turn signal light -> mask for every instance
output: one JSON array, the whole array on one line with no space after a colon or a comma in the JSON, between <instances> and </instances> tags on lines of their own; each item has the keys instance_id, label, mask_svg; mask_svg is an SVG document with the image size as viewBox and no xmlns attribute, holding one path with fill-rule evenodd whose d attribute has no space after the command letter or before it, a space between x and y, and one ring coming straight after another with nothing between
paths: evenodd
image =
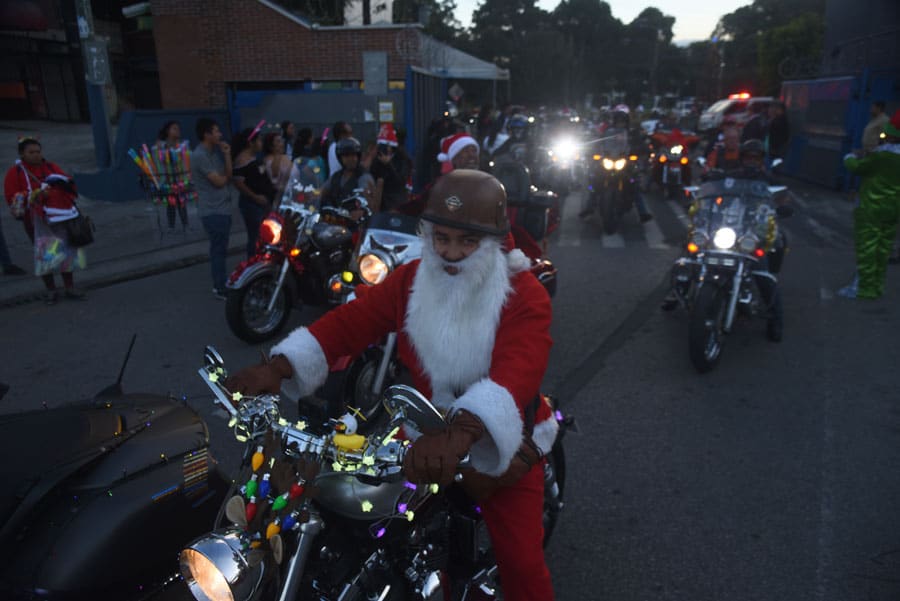
<instances>
[{"instance_id":1,"label":"turn signal light","mask_svg":"<svg viewBox=\"0 0 900 601\"><path fill-rule=\"evenodd\" d=\"M722 197L718 197L714 200L717 205L721 205L723 201L723 199Z\"/></svg>"},{"instance_id":2,"label":"turn signal light","mask_svg":"<svg viewBox=\"0 0 900 601\"><path fill-rule=\"evenodd\" d=\"M691 242L687 244L687 249L689 253L694 254L698 252L700 247L696 244L692 242Z\"/></svg>"},{"instance_id":3,"label":"turn signal light","mask_svg":"<svg viewBox=\"0 0 900 601\"><path fill-rule=\"evenodd\" d=\"M637 161L638 158L637 155L630 155L629 158L630 161Z\"/></svg>"},{"instance_id":4,"label":"turn signal light","mask_svg":"<svg viewBox=\"0 0 900 601\"><path fill-rule=\"evenodd\" d=\"M598 154L594 154L592 158L593 158L594 161L600 161L602 157Z\"/></svg>"},{"instance_id":5,"label":"turn signal light","mask_svg":"<svg viewBox=\"0 0 900 601\"><path fill-rule=\"evenodd\" d=\"M687 165L688 163L688 159L687 157L683 157L680 159L680 163L683 165Z\"/></svg>"},{"instance_id":6,"label":"turn signal light","mask_svg":"<svg viewBox=\"0 0 900 601\"><path fill-rule=\"evenodd\" d=\"M301 252L299 248L292 248L289 253L291 257L295 257L299 256Z\"/></svg>"},{"instance_id":7,"label":"turn signal light","mask_svg":"<svg viewBox=\"0 0 900 601\"><path fill-rule=\"evenodd\" d=\"M754 252L754 255L759 258L761 258L765 255L765 251L761 248L757 248Z\"/></svg>"},{"instance_id":8,"label":"turn signal light","mask_svg":"<svg viewBox=\"0 0 900 601\"><path fill-rule=\"evenodd\" d=\"M667 161L667 157L664 155L660 155L659 160L660 163L664 163Z\"/></svg>"},{"instance_id":9,"label":"turn signal light","mask_svg":"<svg viewBox=\"0 0 900 601\"><path fill-rule=\"evenodd\" d=\"M339 279L335 279L335 280L331 282L330 288L333 293L337 294L341 293L342 289L342 283Z\"/></svg>"}]
</instances>

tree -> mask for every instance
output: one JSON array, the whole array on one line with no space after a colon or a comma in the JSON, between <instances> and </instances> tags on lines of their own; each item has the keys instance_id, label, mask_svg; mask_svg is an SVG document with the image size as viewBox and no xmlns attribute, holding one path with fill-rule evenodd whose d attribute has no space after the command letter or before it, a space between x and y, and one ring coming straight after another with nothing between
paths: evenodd
<instances>
[{"instance_id":1,"label":"tree","mask_svg":"<svg viewBox=\"0 0 900 601\"><path fill-rule=\"evenodd\" d=\"M465 42L467 36L465 30L455 16L457 8L455 0L394 0L393 7L393 23L414 23L419 21L419 14L420 8L424 8L428 16L424 24L424 31L438 40L449 43Z\"/></svg>"},{"instance_id":2,"label":"tree","mask_svg":"<svg viewBox=\"0 0 900 601\"><path fill-rule=\"evenodd\" d=\"M809 13L794 19L785 25L766 31L760 36L758 51L758 63L761 87L763 92L770 95L775 95L779 93L783 76L800 75L809 74L809 65L818 65L821 61L821 57L824 34L824 20L821 14ZM788 65L796 67L794 73Z\"/></svg>"}]
</instances>

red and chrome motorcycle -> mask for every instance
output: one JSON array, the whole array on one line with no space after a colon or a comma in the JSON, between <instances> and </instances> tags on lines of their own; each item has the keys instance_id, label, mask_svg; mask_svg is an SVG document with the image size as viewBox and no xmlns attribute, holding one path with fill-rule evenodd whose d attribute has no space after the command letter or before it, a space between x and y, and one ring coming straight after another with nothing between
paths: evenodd
<instances>
[{"instance_id":1,"label":"red and chrome motorcycle","mask_svg":"<svg viewBox=\"0 0 900 601\"><path fill-rule=\"evenodd\" d=\"M297 186L283 198L279 206L261 224L256 254L238 266L227 281L226 320L233 333L246 342L257 343L274 337L285 327L293 307L301 308L303 304L317 306L338 300L328 291L333 275L342 273L347 267L353 252L357 227L371 215L366 199L360 191L342 201L340 206L316 208L313 189Z\"/></svg>"}]
</instances>

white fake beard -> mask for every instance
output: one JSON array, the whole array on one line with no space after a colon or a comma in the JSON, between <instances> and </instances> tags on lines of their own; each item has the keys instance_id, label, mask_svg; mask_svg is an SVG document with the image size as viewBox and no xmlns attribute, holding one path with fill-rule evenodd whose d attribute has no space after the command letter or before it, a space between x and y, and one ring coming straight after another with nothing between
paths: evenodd
<instances>
[{"instance_id":1,"label":"white fake beard","mask_svg":"<svg viewBox=\"0 0 900 601\"><path fill-rule=\"evenodd\" d=\"M500 240L493 237L482 238L478 249L463 260L451 263L443 260L434 250L431 223L424 223L422 234L424 239L421 262L414 279L404 328L412 342L424 371L431 381L434 401L444 409L469 386L488 375L496 332L502 308L511 290L510 271L506 255L501 249ZM453 276L444 270L449 265L460 271Z\"/></svg>"}]
</instances>

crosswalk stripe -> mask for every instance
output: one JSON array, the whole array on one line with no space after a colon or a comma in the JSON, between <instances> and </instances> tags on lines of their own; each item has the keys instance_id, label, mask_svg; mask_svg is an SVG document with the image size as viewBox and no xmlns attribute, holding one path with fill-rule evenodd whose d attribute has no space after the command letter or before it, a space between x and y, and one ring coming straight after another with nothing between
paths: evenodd
<instances>
[{"instance_id":1,"label":"crosswalk stripe","mask_svg":"<svg viewBox=\"0 0 900 601\"><path fill-rule=\"evenodd\" d=\"M644 235L646 240L647 246L653 249L668 249L669 245L665 243L663 234L656 220L652 220L643 224Z\"/></svg>"},{"instance_id":2,"label":"crosswalk stripe","mask_svg":"<svg viewBox=\"0 0 900 601\"><path fill-rule=\"evenodd\" d=\"M604 234L601 240L603 248L625 248L626 245L624 237L619 233L614 233L616 234L608 235Z\"/></svg>"}]
</instances>

